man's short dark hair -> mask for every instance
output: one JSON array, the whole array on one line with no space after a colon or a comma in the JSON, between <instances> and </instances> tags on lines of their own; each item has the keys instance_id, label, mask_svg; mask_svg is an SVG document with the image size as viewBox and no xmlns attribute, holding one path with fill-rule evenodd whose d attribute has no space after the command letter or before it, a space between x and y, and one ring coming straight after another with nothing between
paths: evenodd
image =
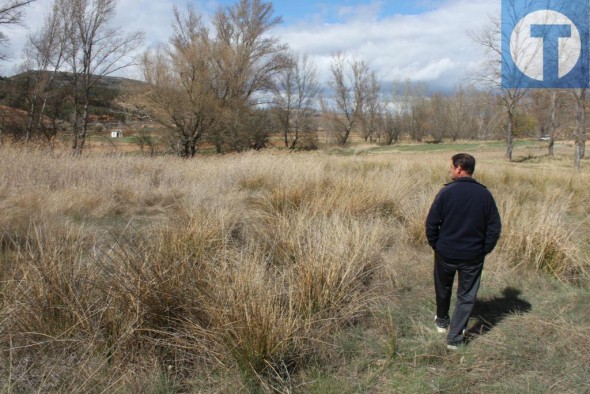
<instances>
[{"instance_id":1,"label":"man's short dark hair","mask_svg":"<svg viewBox=\"0 0 590 394\"><path fill-rule=\"evenodd\" d=\"M476 162L474 157L468 154L464 153L460 153L453 156L452 159L453 166L456 167L460 166L463 170L471 175L475 172L475 166Z\"/></svg>"}]
</instances>

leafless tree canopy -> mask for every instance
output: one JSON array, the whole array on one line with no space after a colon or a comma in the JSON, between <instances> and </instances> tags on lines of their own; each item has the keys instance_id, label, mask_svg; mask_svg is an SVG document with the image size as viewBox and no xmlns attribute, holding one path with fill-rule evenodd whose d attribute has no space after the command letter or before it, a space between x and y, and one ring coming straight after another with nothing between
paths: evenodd
<instances>
[{"instance_id":1,"label":"leafless tree canopy","mask_svg":"<svg viewBox=\"0 0 590 394\"><path fill-rule=\"evenodd\" d=\"M220 9L215 15L210 29L203 24L201 16L189 7L185 15L175 8L175 32L167 49L145 54L142 64L145 78L151 89L144 102L158 121L169 129L173 148L183 156L189 157L195 154L199 142L205 139L214 146L218 152L264 146L268 141L268 133L252 129L252 124L261 124L260 118L268 115L261 108L268 100L268 94L275 86L276 77L290 64L286 52L286 46L267 33L281 21L273 15L272 4L258 0L242 0L232 6Z\"/></svg>"},{"instance_id":2,"label":"leafless tree canopy","mask_svg":"<svg viewBox=\"0 0 590 394\"><path fill-rule=\"evenodd\" d=\"M149 92L142 103L148 111L152 113L156 119L170 131L169 143L181 155L187 157L193 156L196 152L198 142L202 139L205 132L213 126L217 114L216 101L217 94L213 74L214 70L210 60L213 48L208 33L200 17L190 8L185 16L175 8L175 34L170 38L171 48L145 53L141 63L144 76L150 88Z\"/></svg>"},{"instance_id":3,"label":"leafless tree canopy","mask_svg":"<svg viewBox=\"0 0 590 394\"><path fill-rule=\"evenodd\" d=\"M371 106L378 92L375 74L364 60L356 59L348 59L342 54L338 54L333 57L331 68L331 86L334 92L334 104L328 109L330 113L333 127L338 144L344 145L347 143L351 133L357 126L368 127L368 115Z\"/></svg>"},{"instance_id":4,"label":"leafless tree canopy","mask_svg":"<svg viewBox=\"0 0 590 394\"><path fill-rule=\"evenodd\" d=\"M273 103L278 122L278 127L282 132L285 148L296 149L303 138L303 148L313 148L317 143L315 139L315 125L314 116L318 109L317 104L320 87L318 79L316 66L307 55L291 54L290 63L278 77L274 95Z\"/></svg>"}]
</instances>

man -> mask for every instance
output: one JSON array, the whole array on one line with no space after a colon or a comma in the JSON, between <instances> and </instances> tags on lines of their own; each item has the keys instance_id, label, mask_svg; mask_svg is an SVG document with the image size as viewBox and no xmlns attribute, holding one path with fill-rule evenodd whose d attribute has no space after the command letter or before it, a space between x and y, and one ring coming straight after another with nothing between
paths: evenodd
<instances>
[{"instance_id":1,"label":"man","mask_svg":"<svg viewBox=\"0 0 590 394\"><path fill-rule=\"evenodd\" d=\"M473 309L479 287L485 256L493 250L499 238L501 230L501 220L492 194L481 184L472 178L475 168L475 158L469 154L462 153L452 156L450 172L452 182L445 185L436 196L426 219L426 234L428 242L434 251L434 278L437 310L435 318L438 332L447 332L447 348L455 350L463 341L463 334ZM457 301L452 319L448 318L454 278L458 271Z\"/></svg>"}]
</instances>

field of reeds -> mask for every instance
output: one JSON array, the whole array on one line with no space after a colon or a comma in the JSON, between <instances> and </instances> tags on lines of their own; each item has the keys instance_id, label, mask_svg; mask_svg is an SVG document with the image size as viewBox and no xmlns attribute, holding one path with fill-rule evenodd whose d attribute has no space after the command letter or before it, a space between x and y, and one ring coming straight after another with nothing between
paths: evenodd
<instances>
[{"instance_id":1,"label":"field of reeds","mask_svg":"<svg viewBox=\"0 0 590 394\"><path fill-rule=\"evenodd\" d=\"M590 305L589 281L590 268L590 173L588 165L574 174L569 157L545 158L538 149L521 162L505 163L501 150L472 146L478 162L475 176L494 193L505 226L498 247L488 258L466 348L449 353L433 325L432 257L424 236L423 223L432 199L448 178L448 167L453 148L422 152L383 150L340 153L336 152L287 153L275 151L184 159L117 155L89 155L77 158L41 150L0 147L0 387L3 392L88 392L95 393L254 392L588 392Z\"/></svg>"}]
</instances>

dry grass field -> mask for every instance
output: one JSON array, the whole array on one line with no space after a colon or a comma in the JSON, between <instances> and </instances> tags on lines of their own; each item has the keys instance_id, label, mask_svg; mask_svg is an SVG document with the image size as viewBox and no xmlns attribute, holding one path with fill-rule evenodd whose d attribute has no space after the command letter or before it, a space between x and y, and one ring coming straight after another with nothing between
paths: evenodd
<instances>
[{"instance_id":1,"label":"dry grass field","mask_svg":"<svg viewBox=\"0 0 590 394\"><path fill-rule=\"evenodd\" d=\"M299 153L274 151L181 159L163 156L153 157L90 154L78 158L40 150L0 147L0 382L2 392L168 393L183 392L301 392L309 393L404 392L590 392L590 308L589 278L590 272L590 165L585 161L580 173L573 173L570 148L562 146L551 160L534 143L516 149L517 162L504 162L501 144L457 144L425 147L420 145L381 149L369 148ZM479 299L471 322L468 346L457 352L448 352L433 323L432 257L423 233L424 217L435 194L447 180L450 155L465 150L479 159L475 176L495 194L505 227L497 248L487 259Z\"/></svg>"}]
</instances>

